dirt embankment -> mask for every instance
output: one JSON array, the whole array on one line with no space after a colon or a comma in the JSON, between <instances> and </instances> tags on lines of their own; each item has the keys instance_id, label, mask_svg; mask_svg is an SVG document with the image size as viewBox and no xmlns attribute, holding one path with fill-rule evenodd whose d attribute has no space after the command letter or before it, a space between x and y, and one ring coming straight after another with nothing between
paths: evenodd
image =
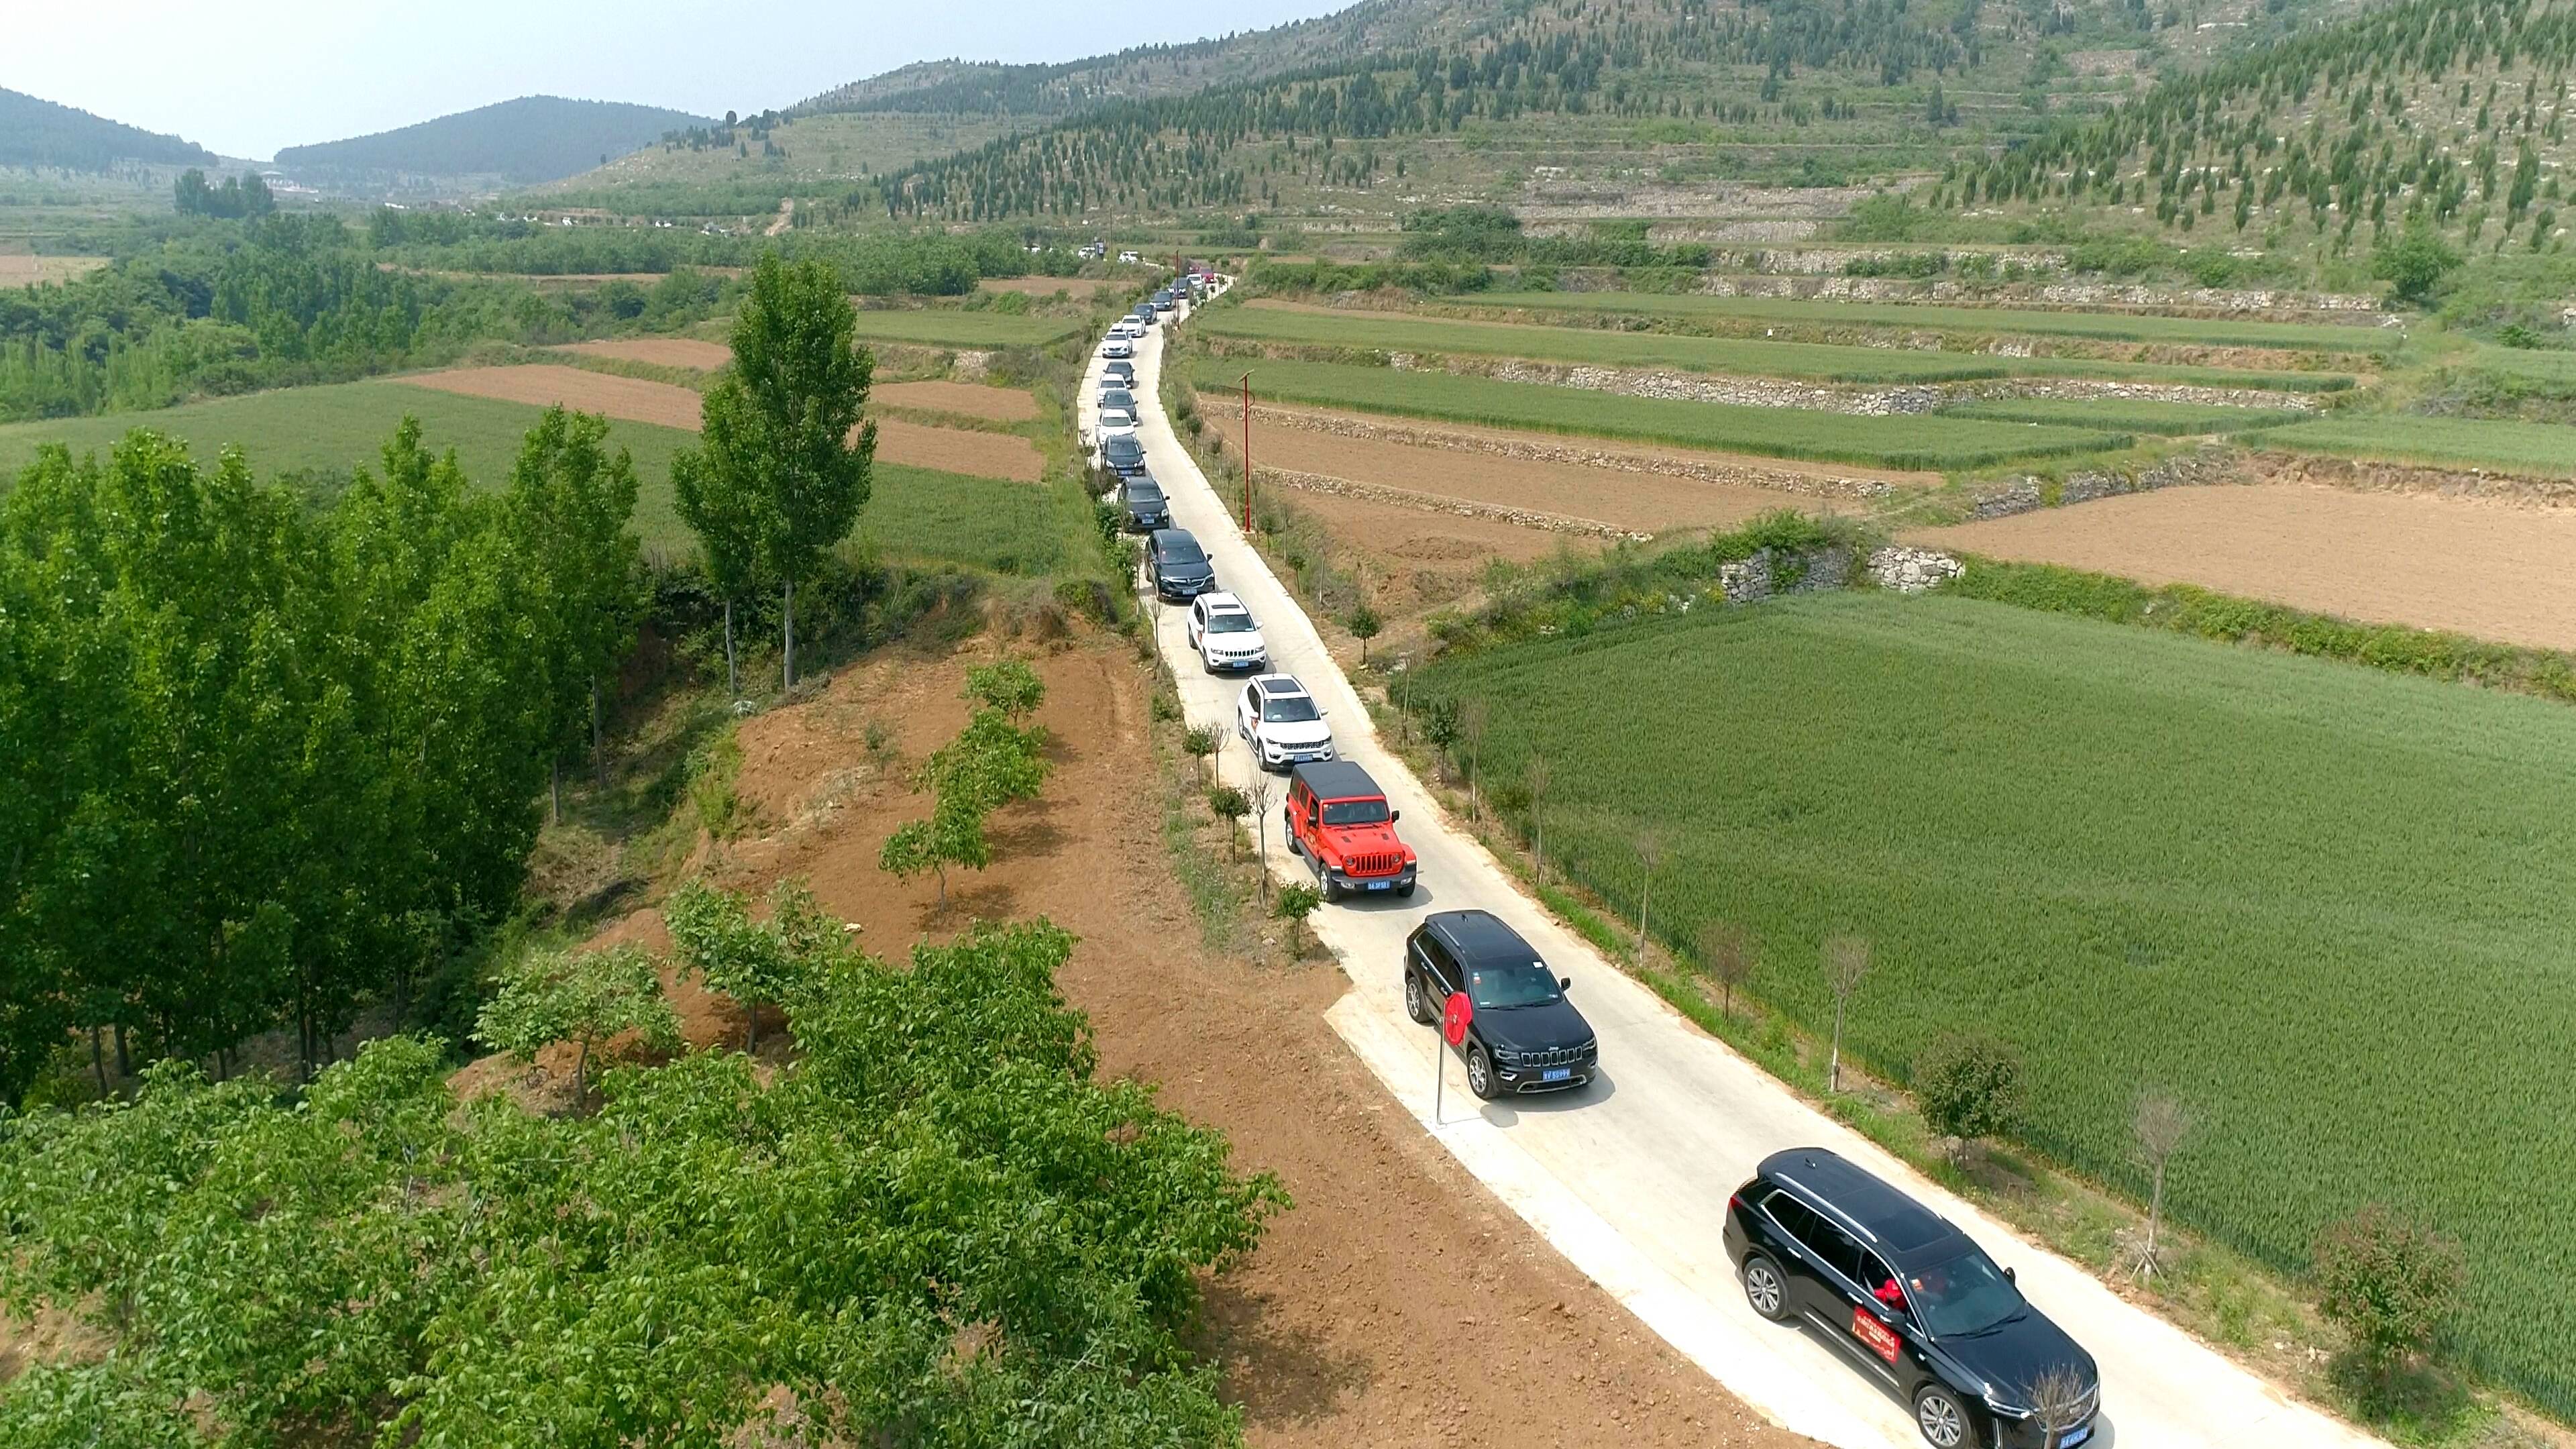
<instances>
[{"instance_id":1,"label":"dirt embankment","mask_svg":"<svg viewBox=\"0 0 2576 1449\"><path fill-rule=\"evenodd\" d=\"M962 661L887 657L843 673L821 698L744 722L741 792L757 809L760 835L726 848L714 867L727 883L761 890L782 876L806 875L826 907L860 924L869 950L896 955L923 937L945 938L969 919L1047 915L1082 938L1061 984L1092 1021L1105 1070L1158 1083L1167 1106L1229 1134L1238 1166L1277 1173L1295 1198L1246 1265L1211 1286L1204 1349L1246 1414L1250 1443L1270 1449L1336 1449L1349 1444L1483 1445L1505 1424L1515 1439L1570 1445L1798 1447L1809 1442L1763 1424L1562 1260L1419 1132L1320 1019L1347 984L1329 963L1248 960L1205 949L1186 897L1165 866L1158 791L1138 785L1151 776L1145 679L1123 647L1067 646L1036 661L1050 692L1038 720L1052 732L1054 771L1041 798L995 817L993 869L953 879L944 915L928 882L902 883L876 867L884 837L929 806L906 785L909 767L963 724ZM724 1002L684 1000L697 1041L738 1038L742 1023ZM651 942L659 920L643 911L610 935Z\"/></svg>"},{"instance_id":2,"label":"dirt embankment","mask_svg":"<svg viewBox=\"0 0 2576 1449\"><path fill-rule=\"evenodd\" d=\"M558 404L623 420L693 431L700 426L701 395L676 385L550 364L467 368L410 376L401 380L422 387L543 407ZM1036 483L1043 475L1043 459L1030 439L1018 435L933 427L891 419L879 419L877 459L888 463Z\"/></svg>"}]
</instances>

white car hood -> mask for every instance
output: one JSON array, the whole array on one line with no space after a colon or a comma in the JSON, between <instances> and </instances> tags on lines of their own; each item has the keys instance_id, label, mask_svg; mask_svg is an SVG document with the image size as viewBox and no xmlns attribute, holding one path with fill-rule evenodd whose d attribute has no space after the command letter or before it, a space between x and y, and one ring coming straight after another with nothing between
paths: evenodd
<instances>
[{"instance_id":1,"label":"white car hood","mask_svg":"<svg viewBox=\"0 0 2576 1449\"><path fill-rule=\"evenodd\" d=\"M1267 653L1266 644L1261 634L1256 630L1225 633L1202 633L1201 637L1204 645L1210 652L1239 657Z\"/></svg>"},{"instance_id":2,"label":"white car hood","mask_svg":"<svg viewBox=\"0 0 2576 1449\"><path fill-rule=\"evenodd\" d=\"M1332 735L1327 721L1308 722L1264 722L1257 726L1256 733L1266 742L1284 747L1303 748L1329 743Z\"/></svg>"}]
</instances>

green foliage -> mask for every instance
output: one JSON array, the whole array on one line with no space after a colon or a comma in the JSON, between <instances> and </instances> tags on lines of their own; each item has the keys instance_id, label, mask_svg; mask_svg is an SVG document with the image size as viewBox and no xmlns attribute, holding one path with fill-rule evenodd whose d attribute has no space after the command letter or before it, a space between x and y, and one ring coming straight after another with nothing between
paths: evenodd
<instances>
[{"instance_id":1,"label":"green foliage","mask_svg":"<svg viewBox=\"0 0 2576 1449\"><path fill-rule=\"evenodd\" d=\"M998 710L1015 726L1042 705L1046 693L1045 684L1028 664L1018 659L1006 659L969 668L961 696L989 709Z\"/></svg>"},{"instance_id":2,"label":"green foliage","mask_svg":"<svg viewBox=\"0 0 2576 1449\"><path fill-rule=\"evenodd\" d=\"M1440 210L1415 212L1403 218L1399 255L1412 259L1433 259L1456 262L1484 263L1514 260L1522 251L1521 221L1505 208L1483 205L1461 205Z\"/></svg>"},{"instance_id":3,"label":"green foliage","mask_svg":"<svg viewBox=\"0 0 2576 1449\"><path fill-rule=\"evenodd\" d=\"M2020 1126L2022 1118L2021 1062L2017 1050L1999 1039L1976 1031L1937 1037L1915 1057L1910 1085L1927 1127L1937 1135L1967 1141L2008 1135Z\"/></svg>"},{"instance_id":4,"label":"green foliage","mask_svg":"<svg viewBox=\"0 0 2576 1449\"><path fill-rule=\"evenodd\" d=\"M226 178L221 187L210 186L202 170L191 168L181 174L175 185L175 207L180 214L232 219L271 215L276 211L275 199L262 178L255 174Z\"/></svg>"},{"instance_id":5,"label":"green foliage","mask_svg":"<svg viewBox=\"0 0 2576 1449\"><path fill-rule=\"evenodd\" d=\"M0 88L0 167L105 172L121 163L140 162L162 165L212 165L216 158L197 145L177 137L155 134L18 92Z\"/></svg>"},{"instance_id":6,"label":"green foliage","mask_svg":"<svg viewBox=\"0 0 2576 1449\"><path fill-rule=\"evenodd\" d=\"M938 875L940 906L945 906L946 870L951 866L982 870L990 863L990 847L982 823L992 811L1014 801L1036 798L1051 767L1043 753L1044 730L1018 727L1000 706L979 708L957 737L933 753L920 772L919 784L936 793L931 817L899 827L881 849L880 868L907 880L926 871Z\"/></svg>"},{"instance_id":7,"label":"green foliage","mask_svg":"<svg viewBox=\"0 0 2576 1449\"><path fill-rule=\"evenodd\" d=\"M2411 226L2397 243L2376 250L2372 258L2372 276L2392 283L2392 301L2419 306L2429 304L2436 284L2462 264L2462 257L2427 226Z\"/></svg>"},{"instance_id":8,"label":"green foliage","mask_svg":"<svg viewBox=\"0 0 2576 1449\"><path fill-rule=\"evenodd\" d=\"M632 1031L649 1047L668 1051L680 1046L679 1019L663 992L654 958L637 946L621 946L590 952L527 951L501 969L495 992L478 1015L475 1035L486 1045L528 1062L545 1046L567 1042L576 1046L575 1104L587 1105L590 1053L613 1037Z\"/></svg>"},{"instance_id":9,"label":"green foliage","mask_svg":"<svg viewBox=\"0 0 2576 1449\"><path fill-rule=\"evenodd\" d=\"M770 919L754 923L743 898L693 878L666 902L662 911L681 965L745 1007L747 1051L756 1051L759 1008L786 1001L832 966L842 950L839 927L828 918L802 878L779 881L769 894Z\"/></svg>"},{"instance_id":10,"label":"green foliage","mask_svg":"<svg viewBox=\"0 0 2576 1449\"><path fill-rule=\"evenodd\" d=\"M2374 1203L2323 1228L2315 1241L2314 1264L2321 1313L2348 1335L2353 1352L2374 1375L2383 1377L2411 1357L2431 1350L2439 1334L2458 1310L2467 1269L2458 1245L2421 1223Z\"/></svg>"},{"instance_id":11,"label":"green foliage","mask_svg":"<svg viewBox=\"0 0 2576 1449\"><path fill-rule=\"evenodd\" d=\"M586 593L617 576L575 538L538 538L541 519L579 520L533 506L551 485L503 501L475 499L454 459L433 456L409 421L382 451L382 476L362 471L325 514L281 488L255 484L237 453L206 470L179 445L138 431L103 463L47 452L0 504L0 710L14 747L0 763L0 849L15 882L0 910L0 960L8 963L0 1096L14 1098L69 1028L117 1024L142 1031L152 1052L202 1058L282 1021L294 1024L308 1062L372 994L404 1005L412 982L514 909L537 822L531 809L575 674L615 629L581 613Z\"/></svg>"},{"instance_id":12,"label":"green foliage","mask_svg":"<svg viewBox=\"0 0 2576 1449\"><path fill-rule=\"evenodd\" d=\"M134 1105L0 1120L0 1305L20 1323L50 1305L112 1348L98 1358L31 1366L0 1397L0 1441L35 1449L264 1443L346 1435L392 1443L617 1445L725 1442L783 1390L818 1436L957 1449L999 1444L1237 1444L1239 1420L1187 1346L1204 1279L1247 1253L1286 1198L1273 1180L1231 1170L1225 1141L1158 1108L1146 1085L1098 1078L1086 1026L1053 986L1073 938L1043 924L973 931L896 967L839 948L787 1005L801 1055L795 1071L768 1073L730 1052L609 1073L597 1114L541 1118L500 1095L459 1106L434 1043L389 1038L328 1071L299 1102L251 1080L210 1087L179 1066L160 1069Z\"/></svg>"},{"instance_id":13,"label":"green foliage","mask_svg":"<svg viewBox=\"0 0 2576 1449\"><path fill-rule=\"evenodd\" d=\"M743 827L749 813L737 789L742 756L737 727L730 721L690 751L685 767L686 790L698 824L715 841L728 841Z\"/></svg>"},{"instance_id":14,"label":"green foliage","mask_svg":"<svg viewBox=\"0 0 2576 1449\"><path fill-rule=\"evenodd\" d=\"M2529 1226L2576 1216L2576 1182L2488 1124L2576 1115L2576 1084L2527 1068L2576 1031L2576 1003L2549 988L2576 914L2552 864L2576 844L2556 783L2576 742L2576 716L2561 705L1955 598L1849 591L1488 649L1421 669L1409 698L1502 698L1479 753L1491 778L1514 779L1534 752L1550 762L1548 850L1553 867L1611 901L1637 897L1639 832L1660 827L1672 844L1655 884L1658 936L1688 944L1707 920L1735 923L1764 942L1750 991L1821 1036L1834 1006L1810 967L1826 929L1851 929L1880 944L1869 985L1851 1004L1847 1045L1902 1079L1941 1032L1987 1030L2022 1053L2027 1143L2145 1198L2132 1132L2136 1093L2149 1083L2194 1103L2211 1125L2170 1168L2166 1203L2176 1218L2282 1269L2304 1269L2318 1228L2372 1197L2400 1203L2459 1237L2471 1273L2446 1344L2482 1372L2563 1409L2576 1406L2563 1351L2576 1311L2552 1286L2576 1274L2576 1243ZM2351 1110L2355 1073L2375 1081L2371 1112Z\"/></svg>"},{"instance_id":15,"label":"green foliage","mask_svg":"<svg viewBox=\"0 0 2576 1449\"><path fill-rule=\"evenodd\" d=\"M1945 416L2068 426L2108 426L2143 434L2169 436L2234 433L2301 422L2307 415L2288 411L2124 398L2051 399L1995 398L1952 404L1939 410Z\"/></svg>"},{"instance_id":16,"label":"green foliage","mask_svg":"<svg viewBox=\"0 0 2576 1449\"><path fill-rule=\"evenodd\" d=\"M640 490L630 454L606 452L607 423L595 415L569 413L559 406L548 410L528 434L501 503L504 524L521 556L537 562L535 604L549 616L544 636L552 646L547 675L551 688L550 735L558 751L589 735L596 746L600 723L599 687L632 648L645 606L638 541L629 527Z\"/></svg>"},{"instance_id":17,"label":"green foliage","mask_svg":"<svg viewBox=\"0 0 2576 1449\"><path fill-rule=\"evenodd\" d=\"M1816 414L1794 409L1657 399L1447 374L1319 363L1267 362L1258 375L1266 395L1275 399L1505 427L1628 439L1787 457L1859 462L1894 468L1968 468L2011 459L2100 450L2126 443L2118 434L1925 417L1836 417L1830 430L1816 427ZM1231 381L1225 359L1193 359L1189 381L1203 390L1220 391Z\"/></svg>"},{"instance_id":18,"label":"green foliage","mask_svg":"<svg viewBox=\"0 0 2576 1449\"><path fill-rule=\"evenodd\" d=\"M1304 922L1323 903L1320 891L1310 883L1293 882L1280 887L1274 896L1273 915L1294 925Z\"/></svg>"}]
</instances>

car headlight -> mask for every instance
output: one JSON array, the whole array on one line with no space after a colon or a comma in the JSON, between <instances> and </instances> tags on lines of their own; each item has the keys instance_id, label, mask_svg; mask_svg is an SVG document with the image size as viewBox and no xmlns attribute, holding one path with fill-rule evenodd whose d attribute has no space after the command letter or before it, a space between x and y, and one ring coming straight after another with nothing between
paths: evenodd
<instances>
[{"instance_id":1,"label":"car headlight","mask_svg":"<svg viewBox=\"0 0 2576 1449\"><path fill-rule=\"evenodd\" d=\"M1990 1384L1981 1384L1981 1397L1987 1409L1999 1417L2016 1421L2028 1419L2032 1414L2032 1410L2014 1405L1998 1398L1996 1388Z\"/></svg>"}]
</instances>

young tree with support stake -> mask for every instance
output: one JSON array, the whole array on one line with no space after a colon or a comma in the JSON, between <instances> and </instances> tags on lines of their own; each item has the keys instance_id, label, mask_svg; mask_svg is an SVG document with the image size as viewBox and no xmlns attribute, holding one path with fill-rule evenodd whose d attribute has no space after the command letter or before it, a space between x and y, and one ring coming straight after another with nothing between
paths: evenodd
<instances>
[{"instance_id":1,"label":"young tree with support stake","mask_svg":"<svg viewBox=\"0 0 2576 1449\"><path fill-rule=\"evenodd\" d=\"M821 261L786 264L773 254L762 257L732 331L733 362L704 400L701 449L675 468L675 479L686 476L727 548L739 547L738 531L758 537L752 556L782 587L782 688L795 683L794 593L797 580L811 575L823 554L848 536L868 498L876 433L873 423L861 424L874 366L871 354L855 344L855 313L835 268Z\"/></svg>"}]
</instances>

